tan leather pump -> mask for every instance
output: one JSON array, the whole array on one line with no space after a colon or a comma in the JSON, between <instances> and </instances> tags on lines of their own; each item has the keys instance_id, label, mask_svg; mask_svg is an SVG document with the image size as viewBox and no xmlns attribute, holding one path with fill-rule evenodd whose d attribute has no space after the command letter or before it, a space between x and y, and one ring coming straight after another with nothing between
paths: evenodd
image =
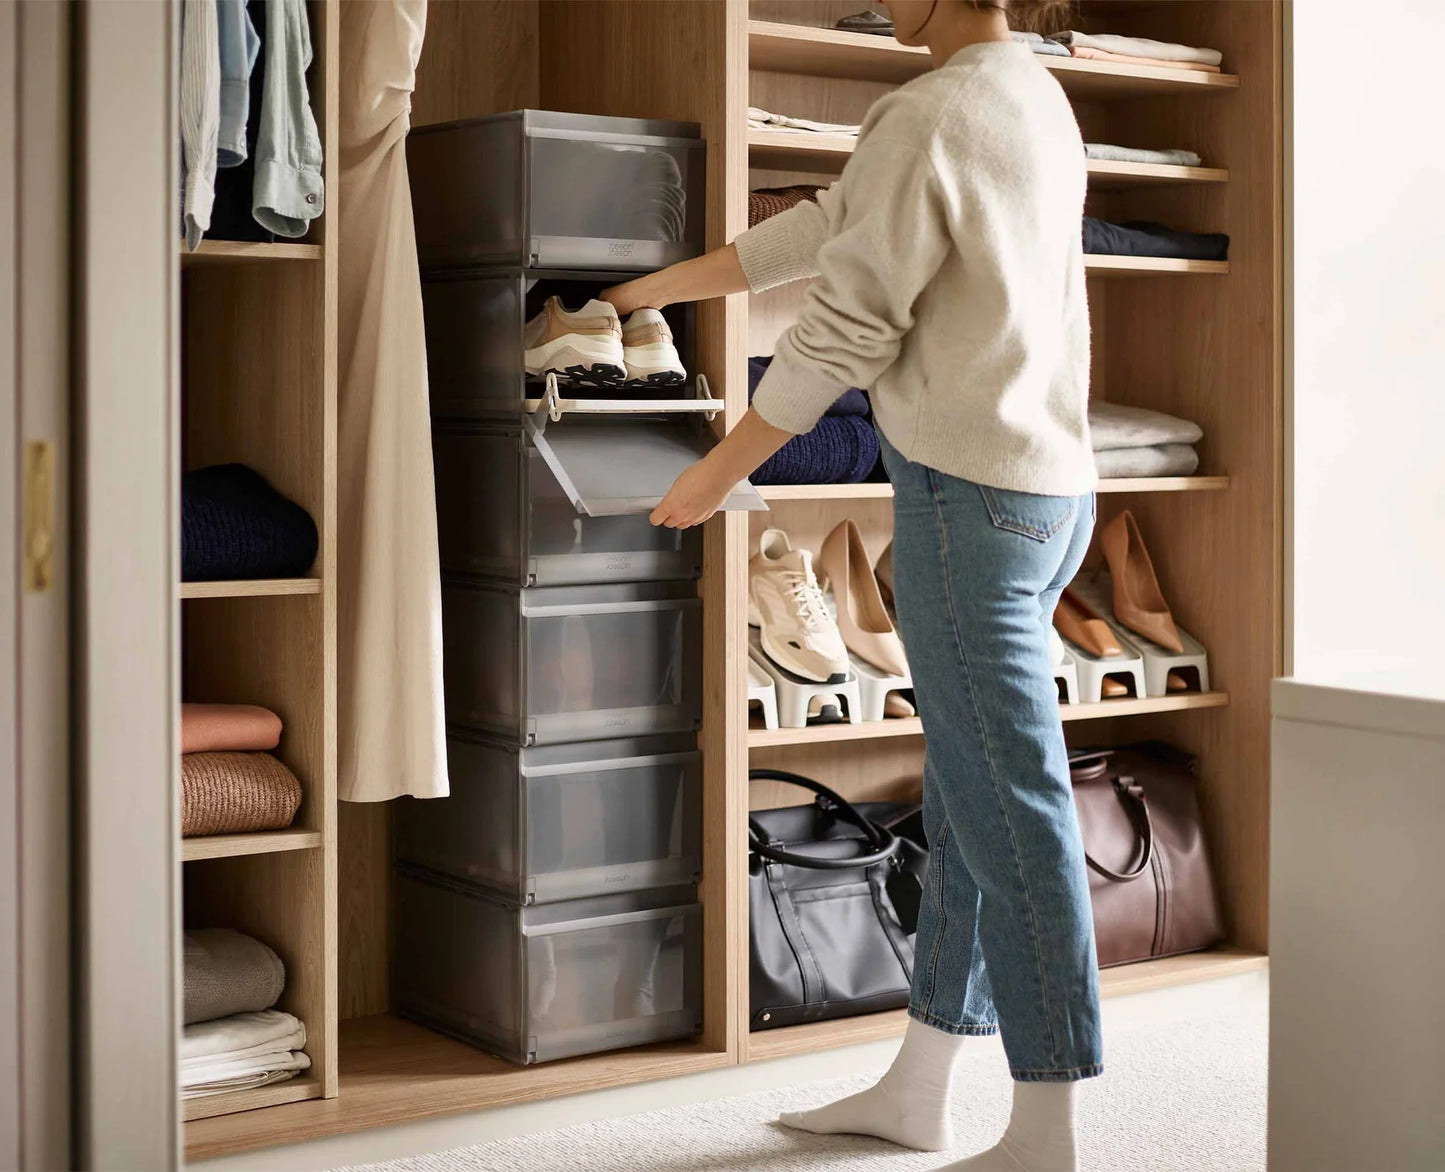
<instances>
[{"instance_id":1,"label":"tan leather pump","mask_svg":"<svg viewBox=\"0 0 1445 1172\"><path fill-rule=\"evenodd\" d=\"M1100 543L1112 576L1114 611L1116 619L1128 629L1177 654L1181 654L1184 649L1169 607L1162 595L1151 560L1134 517L1129 510L1123 510L1101 532Z\"/></svg>"},{"instance_id":2,"label":"tan leather pump","mask_svg":"<svg viewBox=\"0 0 1445 1172\"><path fill-rule=\"evenodd\" d=\"M837 623L845 644L851 652L880 670L894 676L905 676L908 671L903 645L884 604L872 566L856 523L849 519L837 525L824 541L816 563L816 571L821 582L831 586L837 605Z\"/></svg>"},{"instance_id":3,"label":"tan leather pump","mask_svg":"<svg viewBox=\"0 0 1445 1172\"><path fill-rule=\"evenodd\" d=\"M1084 600L1070 588L1066 587L1059 598L1054 614L1054 625L1063 637L1097 658L1113 658L1121 656L1123 652L1107 622Z\"/></svg>"}]
</instances>

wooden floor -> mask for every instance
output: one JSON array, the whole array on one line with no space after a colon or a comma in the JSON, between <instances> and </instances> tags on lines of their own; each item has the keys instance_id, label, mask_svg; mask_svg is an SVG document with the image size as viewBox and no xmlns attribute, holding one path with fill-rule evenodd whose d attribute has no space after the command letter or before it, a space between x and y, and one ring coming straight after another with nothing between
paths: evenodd
<instances>
[{"instance_id":1,"label":"wooden floor","mask_svg":"<svg viewBox=\"0 0 1445 1172\"><path fill-rule=\"evenodd\" d=\"M691 1043L665 1044L522 1067L388 1015L345 1020L340 1027L340 1098L318 1099L195 1121L185 1127L187 1161L397 1124L429 1117L484 1109L696 1073L729 1065L726 1054ZM1268 958L1239 950L1223 949L1105 970L1100 981L1104 996L1128 994L1266 968ZM749 1060L756 1061L896 1036L906 1023L902 1010L757 1033L749 1038Z\"/></svg>"}]
</instances>

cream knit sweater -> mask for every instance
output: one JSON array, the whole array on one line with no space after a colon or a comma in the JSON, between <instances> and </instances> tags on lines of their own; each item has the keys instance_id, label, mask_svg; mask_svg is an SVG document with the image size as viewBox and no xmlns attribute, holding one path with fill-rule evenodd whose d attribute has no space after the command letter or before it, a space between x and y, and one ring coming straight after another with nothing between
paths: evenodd
<instances>
[{"instance_id":1,"label":"cream knit sweater","mask_svg":"<svg viewBox=\"0 0 1445 1172\"><path fill-rule=\"evenodd\" d=\"M870 388L877 419L889 442L912 461L989 486L1050 495L1082 495L1097 483L1087 424L1089 332L1081 238L1086 171L1080 132L1063 90L1024 44L993 42L965 46L943 67L910 82L872 106L842 177L818 197L761 223L735 240L743 270L754 292L814 275L798 320L777 345L774 359L753 402L767 422L794 433L806 432L849 386Z\"/></svg>"}]
</instances>

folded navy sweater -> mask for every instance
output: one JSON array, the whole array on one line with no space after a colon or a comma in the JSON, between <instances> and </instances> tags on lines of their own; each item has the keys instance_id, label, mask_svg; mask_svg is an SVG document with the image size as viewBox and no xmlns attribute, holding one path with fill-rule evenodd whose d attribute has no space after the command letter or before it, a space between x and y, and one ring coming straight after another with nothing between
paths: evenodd
<instances>
[{"instance_id":1,"label":"folded navy sweater","mask_svg":"<svg viewBox=\"0 0 1445 1172\"><path fill-rule=\"evenodd\" d=\"M316 527L308 512L273 489L256 471L239 463L203 468L183 475L181 496L182 580L189 581L291 577L305 575L314 561L320 544Z\"/></svg>"},{"instance_id":2,"label":"folded navy sweater","mask_svg":"<svg viewBox=\"0 0 1445 1172\"><path fill-rule=\"evenodd\" d=\"M1146 221L1132 221L1116 224L1089 217L1083 217L1083 251L1088 254L1209 260L1227 260L1229 237L1221 233L1193 233L1174 230L1157 223Z\"/></svg>"},{"instance_id":3,"label":"folded navy sweater","mask_svg":"<svg viewBox=\"0 0 1445 1172\"><path fill-rule=\"evenodd\" d=\"M792 437L749 478L756 484L811 484L856 483L867 479L879 462L879 442L870 417L870 407L866 394L853 387L844 393L810 432ZM749 399L772 360L767 357L750 357L749 362Z\"/></svg>"}]
</instances>

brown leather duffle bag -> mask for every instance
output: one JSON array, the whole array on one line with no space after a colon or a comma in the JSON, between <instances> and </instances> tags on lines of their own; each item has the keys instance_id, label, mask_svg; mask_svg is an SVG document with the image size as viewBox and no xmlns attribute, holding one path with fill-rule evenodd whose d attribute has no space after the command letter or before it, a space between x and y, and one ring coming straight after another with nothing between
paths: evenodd
<instances>
[{"instance_id":1,"label":"brown leather duffle bag","mask_svg":"<svg viewBox=\"0 0 1445 1172\"><path fill-rule=\"evenodd\" d=\"M1223 938L1222 924L1208 853L1201 826L1192 756L1163 743L1151 742L1118 749L1071 753L1071 776L1087 863L1100 967L1210 948Z\"/></svg>"}]
</instances>

